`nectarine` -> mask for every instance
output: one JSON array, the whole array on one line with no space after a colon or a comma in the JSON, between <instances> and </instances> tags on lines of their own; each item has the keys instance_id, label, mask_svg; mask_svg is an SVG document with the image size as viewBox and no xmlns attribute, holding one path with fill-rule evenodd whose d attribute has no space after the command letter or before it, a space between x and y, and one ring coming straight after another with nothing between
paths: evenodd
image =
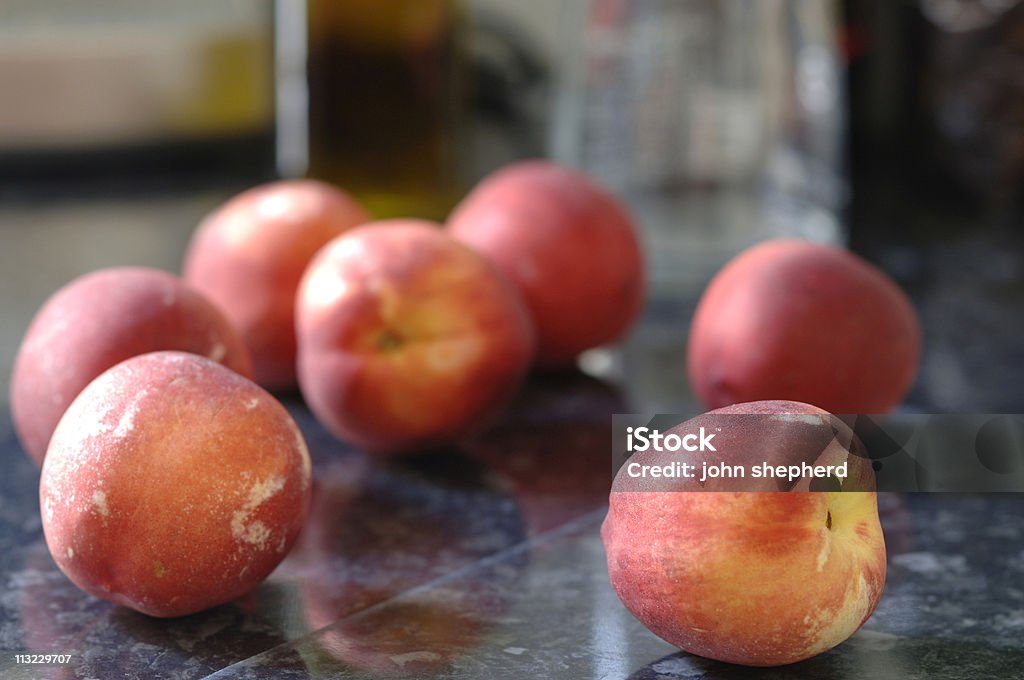
<instances>
[{"instance_id":1,"label":"nectarine","mask_svg":"<svg viewBox=\"0 0 1024 680\"><path fill-rule=\"evenodd\" d=\"M916 314L907 297L887 275L854 254L838 248L796 240L776 240L757 245L734 258L713 278L700 300L689 332L688 369L691 384L698 397L709 407L766 399L791 399L812 403L834 413L883 413L893 408L904 396L915 377L920 353L921 334Z\"/></svg>"},{"instance_id":2,"label":"nectarine","mask_svg":"<svg viewBox=\"0 0 1024 680\"><path fill-rule=\"evenodd\" d=\"M702 487L696 479L655 480L653 484L632 477L626 465L616 477L602 531L612 586L626 607L655 634L688 652L723 661L754 666L772 666L796 662L828 650L851 636L870 616L881 597L886 575L886 554L874 490L807 491L809 479L794 480L791 491L757 491L740 489L774 488L775 482L739 479ZM849 462L854 489L874 488L869 459L851 450L852 434L827 413L807 404L777 401L741 404L708 413L677 426L680 432L695 432L702 426L716 432L714 460L736 465ZM633 454L629 461L660 464L681 455L650 450Z\"/></svg>"},{"instance_id":3,"label":"nectarine","mask_svg":"<svg viewBox=\"0 0 1024 680\"><path fill-rule=\"evenodd\" d=\"M269 390L295 387L296 345L294 327L294 303L296 291L304 269L320 247L346 230L371 219L368 213L345 192L328 184L311 180L287 180L263 185L239 194L204 219L192 238L183 267L183 278L220 306L242 334L253 356L255 380Z\"/></svg>"},{"instance_id":4,"label":"nectarine","mask_svg":"<svg viewBox=\"0 0 1024 680\"><path fill-rule=\"evenodd\" d=\"M213 303L169 273L147 268L121 267L96 271L73 280L50 297L36 314L19 349L12 376L10 401L13 421L22 445L37 465L41 465L53 430L69 404L93 378L126 358L158 350L178 350L199 354L220 362L242 375L251 376L250 356L240 336Z\"/></svg>"},{"instance_id":5,"label":"nectarine","mask_svg":"<svg viewBox=\"0 0 1024 680\"><path fill-rule=\"evenodd\" d=\"M514 393L534 356L534 332L523 302L511 284L483 258L445 234L433 223L415 220L391 220L367 224L335 239L318 253L304 275L297 299L298 364L300 388L311 410L325 426L341 438L377 453L425 448L446 443L486 424Z\"/></svg>"},{"instance_id":6,"label":"nectarine","mask_svg":"<svg viewBox=\"0 0 1024 680\"><path fill-rule=\"evenodd\" d=\"M40 493L43 527L48 548L61 570L84 591L153 616L172 617L196 612L234 599L256 587L287 554L307 514L311 488L309 456L302 435L283 406L255 383L203 357L179 352L156 352L128 359L100 375L79 394L59 422L43 465Z\"/></svg>"},{"instance_id":7,"label":"nectarine","mask_svg":"<svg viewBox=\"0 0 1024 680\"><path fill-rule=\"evenodd\" d=\"M549 366L562 366L571 363L582 351L616 340L625 333L645 302L645 264L635 228L623 205L614 196L583 173L546 161L535 160L513 164L484 179L456 208L448 221L448 232L494 262L520 289L538 329L538 363Z\"/></svg>"}]
</instances>

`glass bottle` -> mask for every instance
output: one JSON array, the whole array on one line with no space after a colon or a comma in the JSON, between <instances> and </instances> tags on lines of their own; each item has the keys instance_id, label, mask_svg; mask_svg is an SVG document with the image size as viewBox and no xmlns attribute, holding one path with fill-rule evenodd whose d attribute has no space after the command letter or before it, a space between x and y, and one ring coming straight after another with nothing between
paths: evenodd
<instances>
[{"instance_id":1,"label":"glass bottle","mask_svg":"<svg viewBox=\"0 0 1024 680\"><path fill-rule=\"evenodd\" d=\"M465 131L464 63L462 43L464 32L460 3L451 0L307 0L308 176L333 182L353 193L378 217L407 216L442 219L464 190L462 176Z\"/></svg>"}]
</instances>

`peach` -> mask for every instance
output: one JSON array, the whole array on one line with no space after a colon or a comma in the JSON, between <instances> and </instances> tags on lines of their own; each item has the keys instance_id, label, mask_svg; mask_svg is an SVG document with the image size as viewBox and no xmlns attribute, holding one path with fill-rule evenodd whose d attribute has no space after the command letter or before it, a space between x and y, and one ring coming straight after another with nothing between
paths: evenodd
<instances>
[{"instance_id":1,"label":"peach","mask_svg":"<svg viewBox=\"0 0 1024 680\"><path fill-rule=\"evenodd\" d=\"M762 243L737 256L714 277L699 302L689 333L688 368L691 385L699 398L709 407L765 399L792 399L812 403L835 413L885 413L899 403L914 380L920 355L921 330L909 299L887 275L846 250L797 240L778 240Z\"/></svg>"},{"instance_id":2,"label":"peach","mask_svg":"<svg viewBox=\"0 0 1024 680\"><path fill-rule=\"evenodd\" d=\"M370 215L346 193L330 185L312 180L292 180L275 182L250 189L233 198L204 219L191 240L183 268L184 279L220 306L242 334L253 356L255 380L268 389L287 389L295 386L296 342L294 332L294 299L302 273L318 249L335 237L353 227L370 220Z\"/></svg>"},{"instance_id":3,"label":"peach","mask_svg":"<svg viewBox=\"0 0 1024 680\"><path fill-rule=\"evenodd\" d=\"M182 616L233 600L255 588L284 557L295 540L306 515L311 492L310 461L302 435L283 406L255 383L205 358L181 352L156 352L128 359L103 373L85 388L64 414L53 436L44 464L40 487L43 527L47 545L59 568L81 589L96 596L156 617Z\"/></svg>"},{"instance_id":4,"label":"peach","mask_svg":"<svg viewBox=\"0 0 1024 680\"><path fill-rule=\"evenodd\" d=\"M870 616L881 597L886 575L886 552L873 489L873 481L869 459L853 451L852 435L837 418L806 404L780 401L737 405L693 418L670 431L697 432L701 426L716 433L714 460L749 467L765 462L772 464L848 462L855 482L840 490L807 492L809 478L797 480L790 491L758 491L737 489L770 489L774 484L742 479L702 488L695 479L660 480L650 485L630 477L628 465L621 468L614 482L609 511L601 529L612 586L626 607L651 631L687 652L726 662L756 666L786 665L822 653L850 637ZM634 454L629 462L662 463L686 454L646 451Z\"/></svg>"},{"instance_id":5,"label":"peach","mask_svg":"<svg viewBox=\"0 0 1024 680\"><path fill-rule=\"evenodd\" d=\"M490 259L513 281L523 294L538 330L538 363L548 366L568 365L583 351L616 340L626 332L644 304L646 287L644 258L631 220L621 202L583 173L546 161L519 162L496 172L481 183L458 205L448 221L449 233Z\"/></svg>"},{"instance_id":6,"label":"peach","mask_svg":"<svg viewBox=\"0 0 1024 680\"><path fill-rule=\"evenodd\" d=\"M140 354L161 350L178 350L204 355L245 376L251 375L250 357L241 338L214 304L170 274L149 268L120 267L100 270L75 279L52 295L36 314L19 349L12 373L10 399L13 421L23 448L36 463L41 466L53 430L69 404L92 379L121 361Z\"/></svg>"},{"instance_id":7,"label":"peach","mask_svg":"<svg viewBox=\"0 0 1024 680\"><path fill-rule=\"evenodd\" d=\"M533 358L534 336L527 311L512 285L480 256L444 234L434 223L416 220L387 220L359 227L332 241L317 254L304 276L297 299L298 366L300 388L311 410L328 429L341 438L371 451L385 453L421 449L444 444L483 426L502 408L515 391Z\"/></svg>"}]
</instances>

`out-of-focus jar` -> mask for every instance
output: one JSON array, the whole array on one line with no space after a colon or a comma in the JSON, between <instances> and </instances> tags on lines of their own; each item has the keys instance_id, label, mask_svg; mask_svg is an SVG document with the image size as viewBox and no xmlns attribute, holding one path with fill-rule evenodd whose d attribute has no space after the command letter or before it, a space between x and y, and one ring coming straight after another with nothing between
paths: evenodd
<instances>
[{"instance_id":1,"label":"out-of-focus jar","mask_svg":"<svg viewBox=\"0 0 1024 680\"><path fill-rule=\"evenodd\" d=\"M461 3L451 0L308 0L306 4L308 111L308 176L335 182L355 195L380 217L404 215L442 219L466 187L464 177L468 116L465 93L464 24Z\"/></svg>"},{"instance_id":2,"label":"out-of-focus jar","mask_svg":"<svg viewBox=\"0 0 1024 680\"><path fill-rule=\"evenodd\" d=\"M693 307L710 278L729 259L748 246L770 237L791 236L832 243L845 242L841 213L847 194L843 157L845 122L843 68L838 50L838 3L819 0L583 0L565 3L557 105L551 145L556 157L597 177L627 203L643 234L650 269L649 302L645 318L621 353L589 356L594 372L625 372L641 405L656 410L686 407L684 344Z\"/></svg>"}]
</instances>

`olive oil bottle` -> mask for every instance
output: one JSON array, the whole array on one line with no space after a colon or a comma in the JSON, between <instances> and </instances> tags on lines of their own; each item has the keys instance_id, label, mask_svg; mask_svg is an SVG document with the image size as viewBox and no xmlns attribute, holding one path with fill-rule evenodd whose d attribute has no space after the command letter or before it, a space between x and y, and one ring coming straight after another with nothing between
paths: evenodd
<instances>
[{"instance_id":1,"label":"olive oil bottle","mask_svg":"<svg viewBox=\"0 0 1024 680\"><path fill-rule=\"evenodd\" d=\"M465 166L468 115L465 92L464 21L459 3L449 0L307 0L308 176L332 182L352 193L378 217L409 216L438 219L445 216L465 188L460 172Z\"/></svg>"}]
</instances>

